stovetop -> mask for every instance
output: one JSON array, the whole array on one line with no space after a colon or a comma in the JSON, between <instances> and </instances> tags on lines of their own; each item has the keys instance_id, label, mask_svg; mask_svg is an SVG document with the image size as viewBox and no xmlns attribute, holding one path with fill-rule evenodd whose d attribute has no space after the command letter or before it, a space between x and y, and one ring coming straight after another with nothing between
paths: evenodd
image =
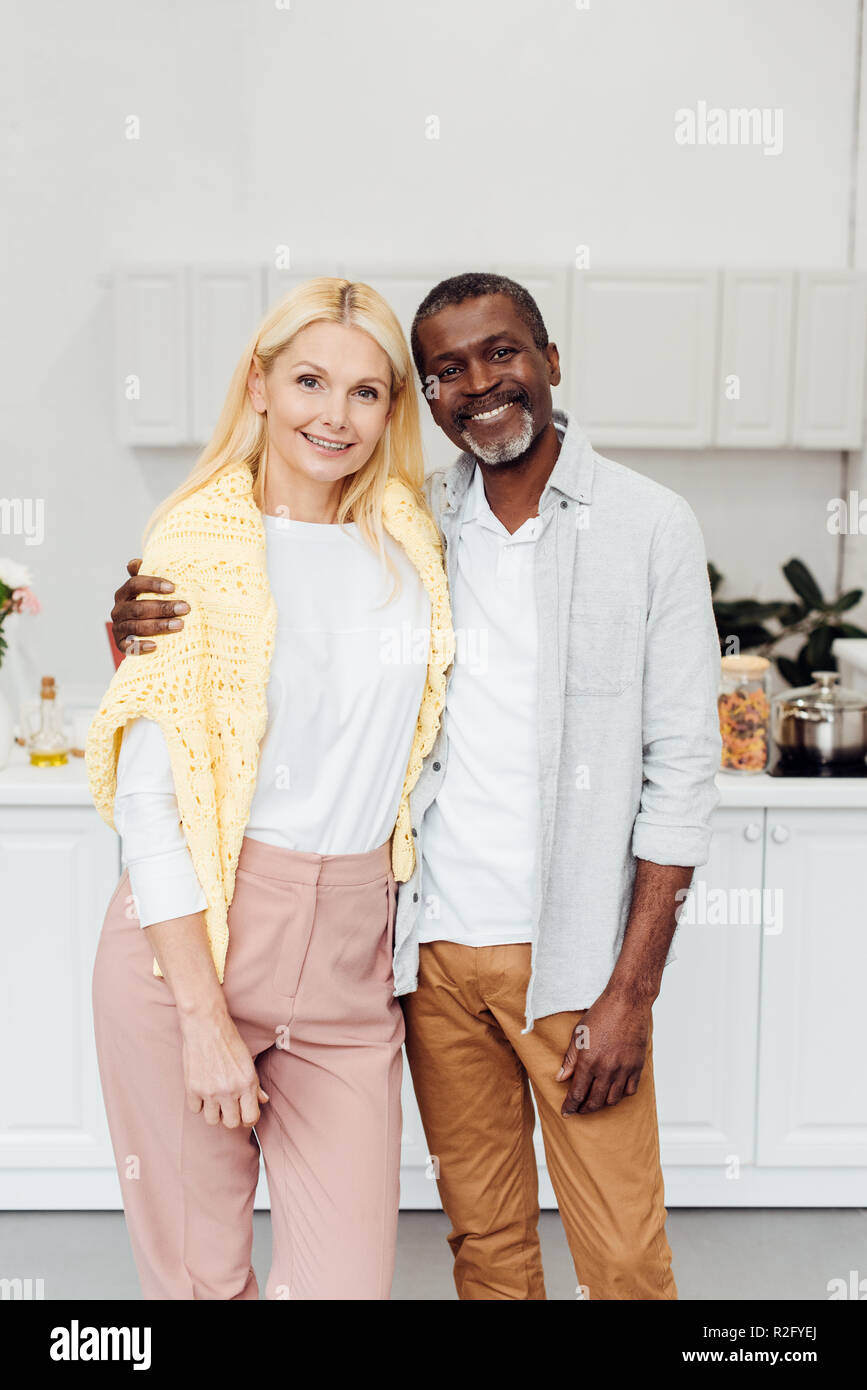
<instances>
[{"instance_id":1,"label":"stovetop","mask_svg":"<svg viewBox=\"0 0 867 1390\"><path fill-rule=\"evenodd\" d=\"M863 759L849 763L822 764L806 760L780 756L778 752L773 755L766 770L768 775L776 777L815 778L867 778L867 760Z\"/></svg>"}]
</instances>

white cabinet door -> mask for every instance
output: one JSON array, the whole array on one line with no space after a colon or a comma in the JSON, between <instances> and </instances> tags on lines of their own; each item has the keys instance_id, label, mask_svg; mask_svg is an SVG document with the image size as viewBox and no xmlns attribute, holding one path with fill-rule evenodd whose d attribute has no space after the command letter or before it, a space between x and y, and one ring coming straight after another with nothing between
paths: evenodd
<instances>
[{"instance_id":1,"label":"white cabinet door","mask_svg":"<svg viewBox=\"0 0 867 1390\"><path fill-rule=\"evenodd\" d=\"M867 854L867 809L768 809L765 888L779 895L782 928L763 935L761 1030L760 1034L758 1163L765 1165L861 1165L867 1163L867 1085L864 1078L865 984L867 977L867 918L864 883Z\"/></svg>"},{"instance_id":2,"label":"white cabinet door","mask_svg":"<svg viewBox=\"0 0 867 1390\"><path fill-rule=\"evenodd\" d=\"M865 350L865 308L867 301L867 276L845 271L801 272L798 283L798 295L795 379L793 397L792 441L803 448L831 449L855 448L861 444L863 429Z\"/></svg>"},{"instance_id":3,"label":"white cabinet door","mask_svg":"<svg viewBox=\"0 0 867 1390\"><path fill-rule=\"evenodd\" d=\"M3 965L0 975L0 1029L3 1057L3 1102L0 1120L0 1168L111 1168L113 1161L98 1076L92 1023L91 984L93 961L106 908L119 878L118 838L89 807L0 807L0 882L3 886L2 937Z\"/></svg>"},{"instance_id":4,"label":"white cabinet door","mask_svg":"<svg viewBox=\"0 0 867 1390\"><path fill-rule=\"evenodd\" d=\"M315 266L300 265L296 268L284 269L268 266L265 272L265 311L270 310L291 290L308 280L322 276L345 278L345 269L342 264L334 263Z\"/></svg>"},{"instance_id":5,"label":"white cabinet door","mask_svg":"<svg viewBox=\"0 0 867 1390\"><path fill-rule=\"evenodd\" d=\"M677 958L665 968L661 991L654 1007L654 1068L663 1163L733 1165L753 1162L761 915L763 810L721 809L714 814L711 854L708 864L695 871L692 897L679 924L674 943Z\"/></svg>"},{"instance_id":6,"label":"white cabinet door","mask_svg":"<svg viewBox=\"0 0 867 1390\"><path fill-rule=\"evenodd\" d=\"M574 412L594 445L701 447L712 443L718 287L718 271L614 270L575 272L572 311L571 352L564 366Z\"/></svg>"},{"instance_id":7,"label":"white cabinet door","mask_svg":"<svg viewBox=\"0 0 867 1390\"><path fill-rule=\"evenodd\" d=\"M568 271L534 266L513 266L499 263L495 268L496 273L506 276L526 288L535 300L544 319L550 341L556 345L559 351L564 382L552 390L553 405L564 408L568 397L565 384L569 379L570 364L568 359L571 301Z\"/></svg>"},{"instance_id":8,"label":"white cabinet door","mask_svg":"<svg viewBox=\"0 0 867 1390\"><path fill-rule=\"evenodd\" d=\"M724 273L721 344L715 392L717 403L716 443L723 446L768 448L781 446L787 442L792 350L793 273L789 272L735 270Z\"/></svg>"},{"instance_id":9,"label":"white cabinet door","mask_svg":"<svg viewBox=\"0 0 867 1390\"><path fill-rule=\"evenodd\" d=\"M209 440L225 400L230 380L244 347L260 322L263 311L263 276L261 267L214 266L195 268L191 274L192 337L193 439L200 444Z\"/></svg>"},{"instance_id":10,"label":"white cabinet door","mask_svg":"<svg viewBox=\"0 0 867 1390\"><path fill-rule=\"evenodd\" d=\"M407 270L392 273L381 267L361 264L352 266L348 272L351 278L368 284L382 295L394 311L409 343L412 322L419 304L438 281L452 273L448 270L439 271L434 269ZM456 456L456 450L433 422L427 402L423 395L417 376L413 367L413 388L416 392L419 407L426 471L450 466Z\"/></svg>"},{"instance_id":11,"label":"white cabinet door","mask_svg":"<svg viewBox=\"0 0 867 1390\"><path fill-rule=\"evenodd\" d=\"M115 274L115 374L116 426L119 441L132 445L173 445L187 443L190 437L189 332L185 274L181 266L142 266L119 269Z\"/></svg>"}]
</instances>

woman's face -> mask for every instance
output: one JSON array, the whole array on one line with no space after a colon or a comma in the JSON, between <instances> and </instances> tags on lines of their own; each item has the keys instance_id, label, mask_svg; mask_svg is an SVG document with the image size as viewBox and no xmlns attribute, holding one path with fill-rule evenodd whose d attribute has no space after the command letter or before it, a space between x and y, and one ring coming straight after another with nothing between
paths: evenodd
<instances>
[{"instance_id":1,"label":"woman's face","mask_svg":"<svg viewBox=\"0 0 867 1390\"><path fill-rule=\"evenodd\" d=\"M358 471L370 458L391 416L391 370L388 356L368 334L353 326L319 321L303 329L274 361L266 378L254 363L248 377L248 391L255 410L267 414L269 446L289 468L315 481L334 482Z\"/></svg>"}]
</instances>

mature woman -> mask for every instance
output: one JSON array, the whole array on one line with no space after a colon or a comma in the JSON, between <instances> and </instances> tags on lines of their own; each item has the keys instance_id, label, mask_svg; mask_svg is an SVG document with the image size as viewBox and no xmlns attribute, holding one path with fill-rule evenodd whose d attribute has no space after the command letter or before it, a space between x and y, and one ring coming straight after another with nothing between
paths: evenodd
<instances>
[{"instance_id":1,"label":"mature woman","mask_svg":"<svg viewBox=\"0 0 867 1390\"><path fill-rule=\"evenodd\" d=\"M397 882L408 879L414 862L408 798L438 729L453 638L439 539L420 495L423 465L410 355L396 317L367 285L323 277L296 288L267 316L238 363L216 431L186 483L156 511L143 552L142 574L166 576L191 608L182 630L120 664L89 734L86 763L95 804L122 835L126 868L107 910L94 969L93 1002L100 1073L130 1235L146 1299L255 1299L259 1291L251 1264L252 1208L262 1147L272 1202L273 1254L267 1298L385 1299L392 1279L399 1190L402 1012L393 992L391 948ZM407 660L406 629L428 633L425 662Z\"/></svg>"}]
</instances>

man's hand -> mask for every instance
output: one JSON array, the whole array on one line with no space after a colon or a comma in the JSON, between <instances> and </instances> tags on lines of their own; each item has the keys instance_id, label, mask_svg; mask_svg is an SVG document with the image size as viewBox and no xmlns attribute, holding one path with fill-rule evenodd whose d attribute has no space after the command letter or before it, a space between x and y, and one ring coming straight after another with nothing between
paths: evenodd
<instances>
[{"instance_id":1,"label":"man's hand","mask_svg":"<svg viewBox=\"0 0 867 1390\"><path fill-rule=\"evenodd\" d=\"M581 1017L556 1080L572 1079L560 1113L564 1115L592 1113L635 1093L644 1064L650 1034L652 1005L659 993L663 970L680 911L694 872L692 867L665 865L637 859L631 906L620 953L606 989Z\"/></svg>"},{"instance_id":2,"label":"man's hand","mask_svg":"<svg viewBox=\"0 0 867 1390\"><path fill-rule=\"evenodd\" d=\"M638 1003L624 995L604 993L584 1012L572 1035L557 1080L572 1079L560 1112L564 1117L573 1114L588 1114L618 1103L625 1095L635 1095L645 1061L650 1032L651 1002Z\"/></svg>"},{"instance_id":3,"label":"man's hand","mask_svg":"<svg viewBox=\"0 0 867 1390\"><path fill-rule=\"evenodd\" d=\"M190 612L189 605L183 601L140 599L136 596L145 593L171 593L175 586L168 580L157 577L138 575L141 559L133 559L126 565L130 576L115 594L115 603L111 613L111 618L114 640L119 650L134 654L153 652L156 648L155 642L144 639L166 632L179 630L184 627L181 615Z\"/></svg>"}]
</instances>

